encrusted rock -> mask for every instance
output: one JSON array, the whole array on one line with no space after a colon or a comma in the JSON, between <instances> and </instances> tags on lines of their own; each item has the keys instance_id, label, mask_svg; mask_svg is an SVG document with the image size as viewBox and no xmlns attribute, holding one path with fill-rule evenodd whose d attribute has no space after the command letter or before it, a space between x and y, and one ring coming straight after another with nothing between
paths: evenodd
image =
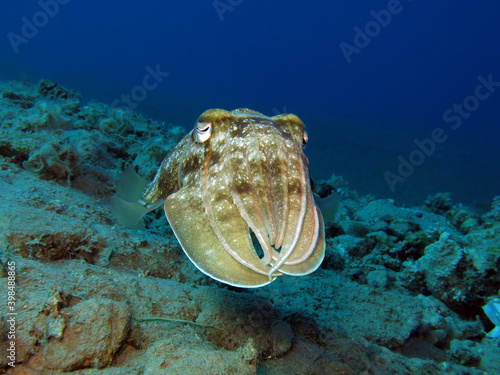
<instances>
[{"instance_id":1,"label":"encrusted rock","mask_svg":"<svg viewBox=\"0 0 500 375\"><path fill-rule=\"evenodd\" d=\"M438 241L426 247L424 252L424 256L417 261L417 268L426 275L426 284L429 290L438 298L445 292L451 277L454 273L457 266L463 256L463 250L455 241L450 239L450 234L444 231Z\"/></svg>"},{"instance_id":2,"label":"encrusted rock","mask_svg":"<svg viewBox=\"0 0 500 375\"><path fill-rule=\"evenodd\" d=\"M70 315L61 339L47 342L39 353L30 360L30 366L42 370L56 370L71 371L88 367L100 368L110 365L115 355L127 336L129 324L129 313L127 304L101 298L95 298L79 303L67 311Z\"/></svg>"},{"instance_id":3,"label":"encrusted rock","mask_svg":"<svg viewBox=\"0 0 500 375\"><path fill-rule=\"evenodd\" d=\"M286 353L290 350L292 346L292 342L294 335L293 331L289 324L283 321L279 320L274 322L271 327L272 347L272 357L278 357Z\"/></svg>"}]
</instances>

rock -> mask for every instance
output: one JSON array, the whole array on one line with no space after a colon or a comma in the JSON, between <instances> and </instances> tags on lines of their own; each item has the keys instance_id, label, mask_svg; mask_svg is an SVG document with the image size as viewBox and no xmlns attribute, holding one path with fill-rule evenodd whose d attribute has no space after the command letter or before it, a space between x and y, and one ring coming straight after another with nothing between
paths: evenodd
<instances>
[{"instance_id":1,"label":"rock","mask_svg":"<svg viewBox=\"0 0 500 375\"><path fill-rule=\"evenodd\" d=\"M102 368L111 364L115 355L127 336L129 324L129 312L126 304L102 298L93 298L79 303L68 311L69 316L61 339L47 342L39 353L30 359L30 366L42 370L53 370L60 369L64 371L71 371L89 367Z\"/></svg>"},{"instance_id":2,"label":"rock","mask_svg":"<svg viewBox=\"0 0 500 375\"><path fill-rule=\"evenodd\" d=\"M424 251L424 256L416 262L418 269L425 274L427 288L439 299L446 291L450 282L450 278L453 276L457 266L463 256L463 249L454 241L450 239L450 234L444 231L438 241L426 247Z\"/></svg>"},{"instance_id":3,"label":"rock","mask_svg":"<svg viewBox=\"0 0 500 375\"><path fill-rule=\"evenodd\" d=\"M385 288L387 284L388 278L387 271L384 267L383 269L380 269L369 272L367 276L367 283L371 285L378 288Z\"/></svg>"},{"instance_id":4,"label":"rock","mask_svg":"<svg viewBox=\"0 0 500 375\"><path fill-rule=\"evenodd\" d=\"M466 340L452 340L450 346L450 350L454 359L459 363L466 366L474 366L480 363L481 357L478 351L475 347L476 344L472 341Z\"/></svg>"},{"instance_id":5,"label":"rock","mask_svg":"<svg viewBox=\"0 0 500 375\"><path fill-rule=\"evenodd\" d=\"M271 327L272 347L272 356L277 357L281 356L289 351L292 346L292 341L294 337L293 331L289 324L283 321L274 321Z\"/></svg>"}]
</instances>

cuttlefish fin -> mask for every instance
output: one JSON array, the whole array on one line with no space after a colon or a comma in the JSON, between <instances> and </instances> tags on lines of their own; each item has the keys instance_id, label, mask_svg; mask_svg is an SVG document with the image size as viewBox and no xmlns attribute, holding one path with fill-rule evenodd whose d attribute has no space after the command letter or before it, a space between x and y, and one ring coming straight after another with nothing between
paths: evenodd
<instances>
[{"instance_id":1,"label":"cuttlefish fin","mask_svg":"<svg viewBox=\"0 0 500 375\"><path fill-rule=\"evenodd\" d=\"M185 186L175 193L167 197L164 207L167 219L185 253L195 266L203 273L221 282L240 287L258 287L268 284L275 279L275 275L270 279L267 274L257 272L238 261L226 250L213 230L202 201L200 188L195 186ZM248 237L250 242L250 236L247 232Z\"/></svg>"},{"instance_id":2,"label":"cuttlefish fin","mask_svg":"<svg viewBox=\"0 0 500 375\"><path fill-rule=\"evenodd\" d=\"M332 190L329 196L322 198L315 196L315 200L316 204L320 209L322 214L325 222L333 221L339 209L340 205L340 197L336 191Z\"/></svg>"},{"instance_id":3,"label":"cuttlefish fin","mask_svg":"<svg viewBox=\"0 0 500 375\"><path fill-rule=\"evenodd\" d=\"M144 215L162 205L163 201L161 200L149 205L140 202L141 194L149 182L136 173L132 167L128 167L120 177L117 187L116 194L111 199L111 210L114 216L119 223L132 229L145 229L144 219L142 219Z\"/></svg>"}]
</instances>

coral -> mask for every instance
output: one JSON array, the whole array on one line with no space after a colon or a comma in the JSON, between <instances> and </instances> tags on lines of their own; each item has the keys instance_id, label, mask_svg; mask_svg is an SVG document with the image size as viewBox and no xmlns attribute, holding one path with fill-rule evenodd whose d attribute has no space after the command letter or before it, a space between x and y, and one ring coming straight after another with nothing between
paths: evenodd
<instances>
[{"instance_id":1,"label":"coral","mask_svg":"<svg viewBox=\"0 0 500 375\"><path fill-rule=\"evenodd\" d=\"M470 242L470 246L466 246L466 251L474 267L480 275L485 275L489 269L490 270L498 271L498 262L500 258L500 224L489 228L481 228L469 234L467 238Z\"/></svg>"},{"instance_id":2,"label":"coral","mask_svg":"<svg viewBox=\"0 0 500 375\"><path fill-rule=\"evenodd\" d=\"M79 94L75 91L71 91L61 87L56 83L52 81L48 80L41 80L38 85L38 92L40 96L46 97L53 100L69 100L71 99L76 100L80 100Z\"/></svg>"},{"instance_id":3,"label":"coral","mask_svg":"<svg viewBox=\"0 0 500 375\"><path fill-rule=\"evenodd\" d=\"M2 94L2 98L8 99L9 100L14 104L19 106L24 109L32 108L34 104L33 103L34 97L30 95L19 94L12 91L3 91Z\"/></svg>"},{"instance_id":4,"label":"coral","mask_svg":"<svg viewBox=\"0 0 500 375\"><path fill-rule=\"evenodd\" d=\"M318 195L322 198L326 197L330 195L332 190L339 192L342 195L347 188L348 190L348 182L343 179L342 176L337 176L334 174L327 180L322 180L315 182L314 187Z\"/></svg>"},{"instance_id":5,"label":"coral","mask_svg":"<svg viewBox=\"0 0 500 375\"><path fill-rule=\"evenodd\" d=\"M486 215L485 216L487 219L496 221L500 221L500 196L495 196L493 199L493 201L491 207L491 211Z\"/></svg>"},{"instance_id":6,"label":"coral","mask_svg":"<svg viewBox=\"0 0 500 375\"><path fill-rule=\"evenodd\" d=\"M480 227L482 221L478 215L474 213L468 208L464 207L462 204L457 205L447 212L447 216L451 224L453 224L461 233L466 234Z\"/></svg>"},{"instance_id":7,"label":"coral","mask_svg":"<svg viewBox=\"0 0 500 375\"><path fill-rule=\"evenodd\" d=\"M53 131L58 130L66 130L70 129L71 125L71 119L64 111L62 106L53 102L42 101L38 101L35 106L34 109L28 112L30 115L23 120L28 124L35 123L40 123L40 119L42 127L47 127ZM39 130L36 126L34 130Z\"/></svg>"},{"instance_id":8,"label":"coral","mask_svg":"<svg viewBox=\"0 0 500 375\"><path fill-rule=\"evenodd\" d=\"M434 213L443 213L449 211L453 206L451 199L451 193L438 193L433 196L429 196L425 201L425 205L428 210Z\"/></svg>"},{"instance_id":9,"label":"coral","mask_svg":"<svg viewBox=\"0 0 500 375\"><path fill-rule=\"evenodd\" d=\"M466 234L478 228L480 225L478 218L472 217L470 217L461 223L459 228L462 233Z\"/></svg>"},{"instance_id":10,"label":"coral","mask_svg":"<svg viewBox=\"0 0 500 375\"><path fill-rule=\"evenodd\" d=\"M11 84L1 88L0 104L5 108L0 114L0 155L5 156L7 160L23 167L43 180L53 180L61 184L70 185L87 192L105 197L112 195L119 168L126 164L135 163L143 176L151 177L159 162L185 133L184 129L148 120L134 113L113 110L107 105L96 103L80 106L80 99L77 93L63 88L52 81L42 80L37 87L15 84Z\"/></svg>"},{"instance_id":11,"label":"coral","mask_svg":"<svg viewBox=\"0 0 500 375\"><path fill-rule=\"evenodd\" d=\"M424 255L425 248L433 242L437 241L439 238L435 235L430 235L429 233L422 231L417 231L419 232L409 233L406 237L402 242L401 250L405 255L406 258L417 259Z\"/></svg>"},{"instance_id":12,"label":"coral","mask_svg":"<svg viewBox=\"0 0 500 375\"><path fill-rule=\"evenodd\" d=\"M424 251L424 256L418 260L416 264L419 271L425 274L427 287L436 298L442 298L444 293L448 290L449 286L455 284L456 278L455 271L459 262L463 256L463 250L454 240L450 239L450 234L444 231L441 235L438 241L426 247Z\"/></svg>"},{"instance_id":13,"label":"coral","mask_svg":"<svg viewBox=\"0 0 500 375\"><path fill-rule=\"evenodd\" d=\"M107 134L114 135L118 134L123 136L133 131L133 127L131 123L127 121L120 121L119 119L112 117L103 117L98 120L98 128L102 133Z\"/></svg>"},{"instance_id":14,"label":"coral","mask_svg":"<svg viewBox=\"0 0 500 375\"><path fill-rule=\"evenodd\" d=\"M27 170L38 175L40 179L47 180L55 180L62 183L68 183L72 175L79 173L80 163L80 159L71 146L65 145L62 147L52 144L47 144L38 149L34 150L30 155L27 161L24 161L22 165Z\"/></svg>"}]
</instances>

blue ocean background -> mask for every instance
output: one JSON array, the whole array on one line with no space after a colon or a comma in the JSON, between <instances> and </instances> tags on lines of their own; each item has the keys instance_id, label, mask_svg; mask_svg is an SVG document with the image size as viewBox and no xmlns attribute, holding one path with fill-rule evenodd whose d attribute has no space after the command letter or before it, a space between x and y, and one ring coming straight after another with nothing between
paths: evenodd
<instances>
[{"instance_id":1,"label":"blue ocean background","mask_svg":"<svg viewBox=\"0 0 500 375\"><path fill-rule=\"evenodd\" d=\"M500 87L491 86L480 91L483 99L475 99L477 86L486 81L500 82L500 3L490 0L472 2L463 0L434 2L421 0L381 1L289 1L285 2L254 0L188 1L114 1L43 0L39 1L3 1L1 15L0 79L36 81L44 77L81 93L84 101L96 101L111 104L141 85L150 68L170 73L132 109L157 121L181 125L189 130L201 112L214 107L229 109L245 107L270 115L286 112L296 113L307 126L310 141L306 149L313 177L327 179L333 174L342 176L357 192L394 199L403 205L421 204L430 193L451 192L454 201L477 205L487 209L493 197L500 194ZM397 172L401 159L408 160L418 144L431 137L435 129L441 129L446 140L439 144L403 177ZM455 105L465 105L475 108L462 118L458 129L442 116ZM374 35L360 48L356 47L357 30ZM41 26L24 36L26 21ZM391 190L387 180L388 174L401 177ZM341 45L358 48L347 57Z\"/></svg>"}]
</instances>

